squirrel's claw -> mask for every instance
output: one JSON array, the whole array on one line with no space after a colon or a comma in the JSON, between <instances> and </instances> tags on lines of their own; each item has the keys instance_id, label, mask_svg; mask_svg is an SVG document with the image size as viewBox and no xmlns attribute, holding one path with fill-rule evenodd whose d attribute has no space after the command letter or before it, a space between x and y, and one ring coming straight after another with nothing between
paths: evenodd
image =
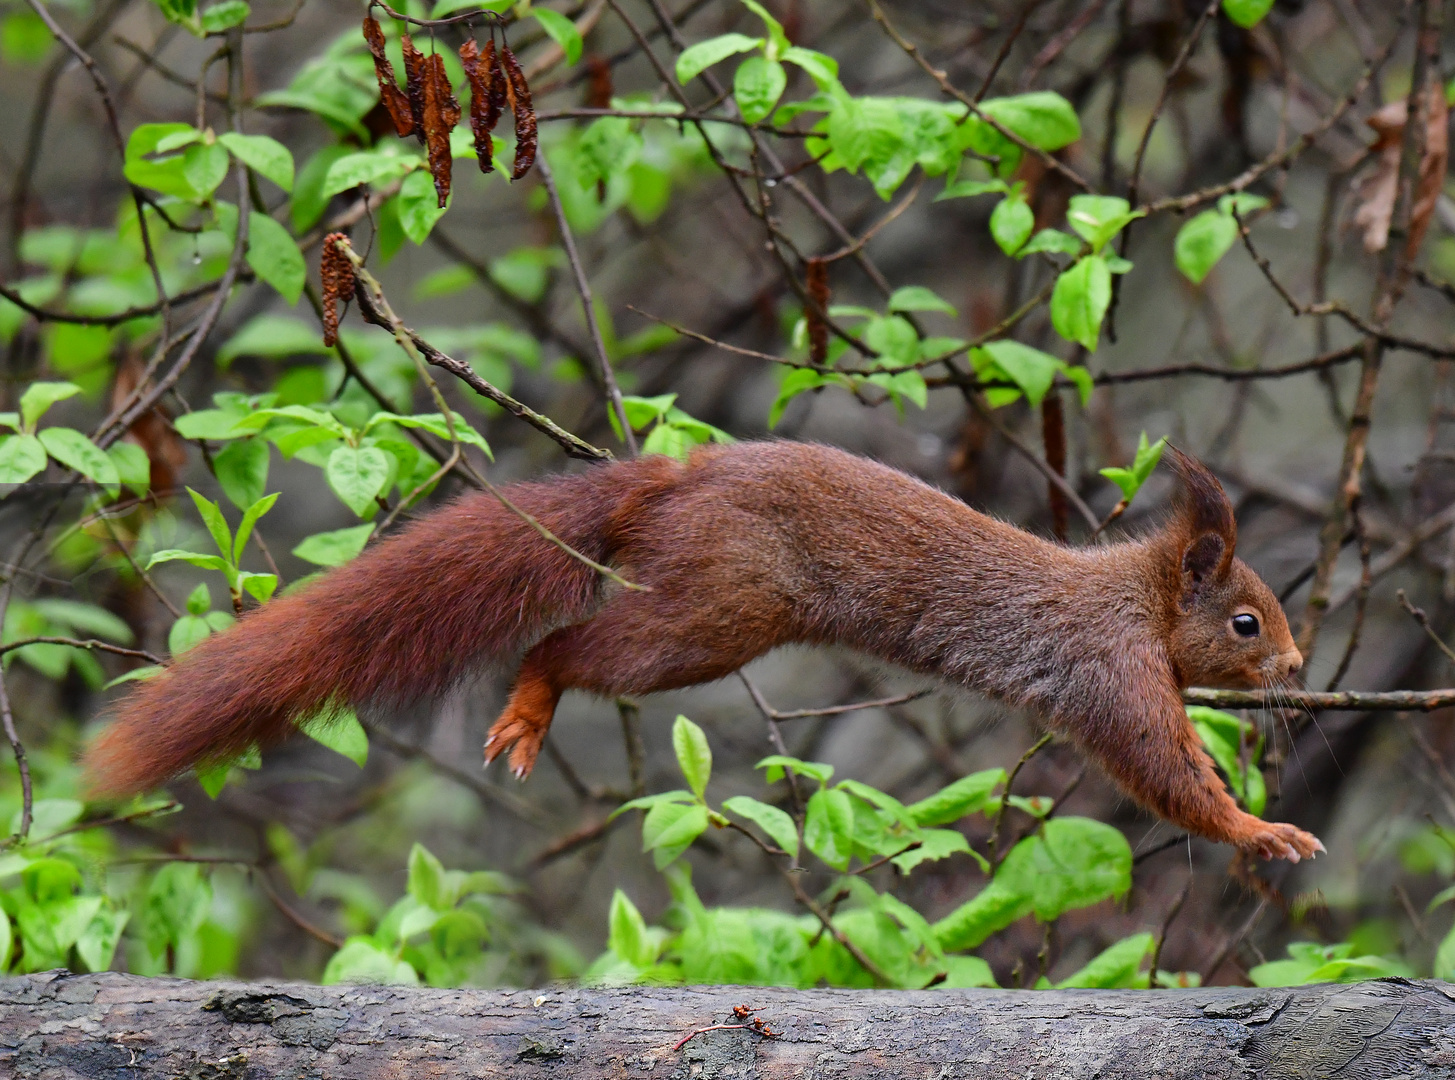
<instances>
[{"instance_id":1,"label":"squirrel's claw","mask_svg":"<svg viewBox=\"0 0 1455 1080\"><path fill-rule=\"evenodd\" d=\"M1296 864L1304 858L1312 859L1319 853L1327 850L1318 838L1291 825L1279 823L1268 823L1265 828L1259 830L1245 845L1247 849L1257 853L1259 857L1268 860L1281 858Z\"/></svg>"},{"instance_id":2,"label":"squirrel's claw","mask_svg":"<svg viewBox=\"0 0 1455 1080\"><path fill-rule=\"evenodd\" d=\"M528 718L520 717L508 709L492 727L484 745L484 760L487 765L509 749L511 770L517 779L522 781L528 777L540 752L545 732Z\"/></svg>"}]
</instances>

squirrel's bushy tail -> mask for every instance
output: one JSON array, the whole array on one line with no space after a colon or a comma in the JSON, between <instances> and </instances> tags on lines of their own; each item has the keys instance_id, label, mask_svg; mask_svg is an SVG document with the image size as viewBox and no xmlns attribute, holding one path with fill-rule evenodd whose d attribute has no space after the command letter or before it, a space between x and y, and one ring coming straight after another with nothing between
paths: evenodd
<instances>
[{"instance_id":1,"label":"squirrel's bushy tail","mask_svg":"<svg viewBox=\"0 0 1455 1080\"><path fill-rule=\"evenodd\" d=\"M146 790L203 761L220 760L284 738L296 722L331 706L420 699L438 694L478 666L528 645L556 626L584 620L599 602L599 574L536 531L491 494L471 494L413 524L297 593L279 598L243 616L236 626L201 643L130 694L85 757L84 767L92 793L117 795ZM507 487L505 496L569 545L599 563L610 559L617 522L630 518L632 508L673 482L680 466L669 459L658 457L590 469L585 474Z\"/></svg>"}]
</instances>

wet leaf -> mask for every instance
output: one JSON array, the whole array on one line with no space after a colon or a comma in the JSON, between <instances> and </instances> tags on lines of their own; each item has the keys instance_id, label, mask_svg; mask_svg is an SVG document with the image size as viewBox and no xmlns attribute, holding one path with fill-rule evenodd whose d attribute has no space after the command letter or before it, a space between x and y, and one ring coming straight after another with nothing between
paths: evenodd
<instances>
[{"instance_id":1,"label":"wet leaf","mask_svg":"<svg viewBox=\"0 0 1455 1080\"><path fill-rule=\"evenodd\" d=\"M413 134L421 143L425 143L424 107L425 57L415 46L407 33L401 33L400 40L406 74L406 91L413 123Z\"/></svg>"},{"instance_id":2,"label":"wet leaf","mask_svg":"<svg viewBox=\"0 0 1455 1080\"><path fill-rule=\"evenodd\" d=\"M428 153L430 172L433 177L439 209L445 207L450 193L452 162L450 134L459 121L462 113L458 101L454 96L445 69L442 55L433 52L424 62L424 132Z\"/></svg>"},{"instance_id":3,"label":"wet leaf","mask_svg":"<svg viewBox=\"0 0 1455 1080\"><path fill-rule=\"evenodd\" d=\"M380 24L373 17L366 17L363 23L363 33L372 55L380 92L380 97L393 122L398 135L403 138L415 132L415 121L410 99L398 86L393 68L385 53L385 42Z\"/></svg>"},{"instance_id":4,"label":"wet leaf","mask_svg":"<svg viewBox=\"0 0 1455 1080\"><path fill-rule=\"evenodd\" d=\"M482 173L488 173L494 170L492 129L499 118L499 109L495 110L492 118L490 103L496 91L494 86L496 67L494 41L487 43L483 59L476 41L471 37L460 47L459 54L470 88L470 125L474 140L477 159Z\"/></svg>"},{"instance_id":5,"label":"wet leaf","mask_svg":"<svg viewBox=\"0 0 1455 1080\"><path fill-rule=\"evenodd\" d=\"M505 90L515 121L516 149L512 180L521 179L534 164L537 151L537 125L529 88L520 65L508 45L502 44L499 54L505 77Z\"/></svg>"}]
</instances>

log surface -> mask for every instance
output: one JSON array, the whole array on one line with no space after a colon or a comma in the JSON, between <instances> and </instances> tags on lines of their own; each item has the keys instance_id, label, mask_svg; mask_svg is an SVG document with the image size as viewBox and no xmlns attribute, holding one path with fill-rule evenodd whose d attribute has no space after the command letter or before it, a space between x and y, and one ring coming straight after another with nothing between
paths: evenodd
<instances>
[{"instance_id":1,"label":"log surface","mask_svg":"<svg viewBox=\"0 0 1455 1080\"><path fill-rule=\"evenodd\" d=\"M595 1078L803 1078L1057 1078L1375 1078L1455 1077L1455 984L1397 979L1278 989L1217 988L1179 991L866 991L699 987L494 991L247 983L50 972L0 980L0 1076L52 1080L134 1080L142 1077L235 1080L424 1080L436 1077ZM779 1036L768 1038L744 1029L713 1030L679 1041L710 1024L732 1023L734 1005L752 1005Z\"/></svg>"}]
</instances>

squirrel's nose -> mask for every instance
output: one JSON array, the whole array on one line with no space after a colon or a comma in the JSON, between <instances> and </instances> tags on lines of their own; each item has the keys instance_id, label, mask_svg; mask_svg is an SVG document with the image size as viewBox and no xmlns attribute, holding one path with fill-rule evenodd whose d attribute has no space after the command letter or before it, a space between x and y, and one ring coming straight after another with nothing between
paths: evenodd
<instances>
[{"instance_id":1,"label":"squirrel's nose","mask_svg":"<svg viewBox=\"0 0 1455 1080\"><path fill-rule=\"evenodd\" d=\"M1288 653L1284 654L1284 659L1287 666L1287 674L1293 675L1300 671L1303 663L1303 658L1300 652L1295 648Z\"/></svg>"}]
</instances>

